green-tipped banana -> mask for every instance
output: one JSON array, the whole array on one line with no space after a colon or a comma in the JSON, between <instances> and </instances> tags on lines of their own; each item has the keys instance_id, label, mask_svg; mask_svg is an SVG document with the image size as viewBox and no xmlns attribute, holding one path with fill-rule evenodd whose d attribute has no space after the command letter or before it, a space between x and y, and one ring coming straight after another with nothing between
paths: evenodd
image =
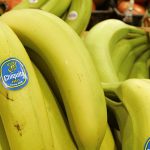
<instances>
[{"instance_id":1,"label":"green-tipped banana","mask_svg":"<svg viewBox=\"0 0 150 150\"><path fill-rule=\"evenodd\" d=\"M61 14L64 14L67 9L68 9L71 2L71 0L47 0L47 2L43 5L40 7L40 9L54 14L57 16L59 16L59 17L63 15Z\"/></svg>"},{"instance_id":2,"label":"green-tipped banana","mask_svg":"<svg viewBox=\"0 0 150 150\"><path fill-rule=\"evenodd\" d=\"M35 65L33 64L36 75L44 97L44 101L46 106L49 118L51 125L52 135L54 143L54 149L59 150L77 150L77 149L73 140L72 135L70 131L70 129L68 125L67 119L58 102L50 88L41 73Z\"/></svg>"},{"instance_id":3,"label":"green-tipped banana","mask_svg":"<svg viewBox=\"0 0 150 150\"><path fill-rule=\"evenodd\" d=\"M144 35L145 34L144 31L135 27L128 25L121 21L116 19L109 19L99 23L90 29L85 38L84 37L84 41L90 53L96 67L101 81L104 82L114 82L119 81L118 77L113 66L113 65L110 53L111 50L118 41L124 38L130 33L136 33Z\"/></svg>"},{"instance_id":4,"label":"green-tipped banana","mask_svg":"<svg viewBox=\"0 0 150 150\"><path fill-rule=\"evenodd\" d=\"M89 23L91 17L92 11L92 0L72 0L68 13L65 19L63 20L67 23L80 35L82 31L85 31Z\"/></svg>"},{"instance_id":5,"label":"green-tipped banana","mask_svg":"<svg viewBox=\"0 0 150 150\"><path fill-rule=\"evenodd\" d=\"M129 52L133 50L135 48L141 45L147 44L147 48L148 47L147 38L144 34L144 37L143 35L135 38L127 39L126 38L122 39L115 44L112 50L111 55L112 60L113 64L114 67L116 72L118 72L120 66L121 67L122 67L121 64L127 56Z\"/></svg>"},{"instance_id":6,"label":"green-tipped banana","mask_svg":"<svg viewBox=\"0 0 150 150\"><path fill-rule=\"evenodd\" d=\"M104 137L107 125L107 117L106 104L104 95L97 72L89 54L82 40L70 26L61 19L52 14L41 10L36 9L28 9L24 10L18 10L10 11L1 16L0 20L8 24L18 36L24 45L30 48L39 54L45 62L49 67L52 72L57 84L61 94L71 129L79 150L95 150L99 149L99 147Z\"/></svg>"},{"instance_id":7,"label":"green-tipped banana","mask_svg":"<svg viewBox=\"0 0 150 150\"><path fill-rule=\"evenodd\" d=\"M144 45L139 45L139 46L134 48L133 50L129 52L125 59L120 65L120 69L119 67L117 74L118 73L119 80L122 81L127 79L131 71L133 65L138 57L140 57L144 52L148 50L149 52L149 45L143 44Z\"/></svg>"},{"instance_id":8,"label":"green-tipped banana","mask_svg":"<svg viewBox=\"0 0 150 150\"><path fill-rule=\"evenodd\" d=\"M148 61L150 57L150 49L149 49L141 55L136 61L133 65L133 66L129 75L129 78L144 78L149 79L149 68Z\"/></svg>"},{"instance_id":9,"label":"green-tipped banana","mask_svg":"<svg viewBox=\"0 0 150 150\"><path fill-rule=\"evenodd\" d=\"M0 114L8 140L11 150L25 150L30 149L35 150L39 150L43 149L48 150L53 150L53 141L51 133L51 128L48 119L48 117L41 90L40 88L30 60L21 42L18 38L16 34L11 30L11 28L2 22L0 22L0 62L1 66L0 71L1 78L0 91Z\"/></svg>"},{"instance_id":10,"label":"green-tipped banana","mask_svg":"<svg viewBox=\"0 0 150 150\"><path fill-rule=\"evenodd\" d=\"M48 1L46 0L22 0L21 2L14 7L13 6L14 11L15 9L19 9L32 8L38 9L39 8L45 3Z\"/></svg>"},{"instance_id":11,"label":"green-tipped banana","mask_svg":"<svg viewBox=\"0 0 150 150\"><path fill-rule=\"evenodd\" d=\"M110 91L115 93L117 96L119 102L115 101L110 96L108 101L107 102L109 103L109 107L113 110L116 116L116 118L118 122L121 134L122 144L122 150L148 150L150 147L150 140L149 142L150 134L150 119L149 115L150 105L150 80L148 79L127 79L129 80L124 81L117 86L112 90L111 83L110 86Z\"/></svg>"}]
</instances>

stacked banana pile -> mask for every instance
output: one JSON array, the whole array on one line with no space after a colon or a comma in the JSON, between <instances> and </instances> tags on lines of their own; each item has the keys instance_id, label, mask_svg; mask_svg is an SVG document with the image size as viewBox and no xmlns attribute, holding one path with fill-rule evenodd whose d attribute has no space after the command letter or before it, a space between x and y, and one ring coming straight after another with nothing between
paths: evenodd
<instances>
[{"instance_id":1,"label":"stacked banana pile","mask_svg":"<svg viewBox=\"0 0 150 150\"><path fill-rule=\"evenodd\" d=\"M94 26L81 37L68 23L56 15L43 10L37 9L28 8L12 10L3 14L0 18L0 75L1 79L0 90L0 149L3 150L109 150L150 150L150 119L149 115L150 105L150 94L149 65L150 47L148 35L144 30L127 24L121 21L115 19L111 19L101 22Z\"/></svg>"}]
</instances>

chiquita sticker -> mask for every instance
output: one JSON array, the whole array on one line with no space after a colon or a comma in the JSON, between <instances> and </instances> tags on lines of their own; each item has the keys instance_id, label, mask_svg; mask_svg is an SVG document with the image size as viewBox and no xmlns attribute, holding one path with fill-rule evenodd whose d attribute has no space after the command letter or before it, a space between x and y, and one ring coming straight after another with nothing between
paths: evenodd
<instances>
[{"instance_id":1,"label":"chiquita sticker","mask_svg":"<svg viewBox=\"0 0 150 150\"><path fill-rule=\"evenodd\" d=\"M37 0L29 0L29 3L33 4L31 3L37 3L39 1Z\"/></svg>"},{"instance_id":2,"label":"chiquita sticker","mask_svg":"<svg viewBox=\"0 0 150 150\"><path fill-rule=\"evenodd\" d=\"M3 85L6 89L13 90L17 90L23 88L26 84L27 86L28 80L28 74L25 67L21 61L15 58L10 58L6 60L1 64L1 80Z\"/></svg>"},{"instance_id":3,"label":"chiquita sticker","mask_svg":"<svg viewBox=\"0 0 150 150\"><path fill-rule=\"evenodd\" d=\"M78 13L76 11L72 11L68 14L67 19L70 20L76 20L78 16Z\"/></svg>"},{"instance_id":4,"label":"chiquita sticker","mask_svg":"<svg viewBox=\"0 0 150 150\"><path fill-rule=\"evenodd\" d=\"M145 146L144 150L150 150L150 138L149 138L146 143Z\"/></svg>"}]
</instances>

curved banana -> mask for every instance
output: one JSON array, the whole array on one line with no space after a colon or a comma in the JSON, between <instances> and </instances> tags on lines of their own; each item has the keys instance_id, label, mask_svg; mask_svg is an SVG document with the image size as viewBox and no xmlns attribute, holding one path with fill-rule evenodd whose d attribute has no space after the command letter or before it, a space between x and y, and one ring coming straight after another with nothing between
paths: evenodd
<instances>
[{"instance_id":1,"label":"curved banana","mask_svg":"<svg viewBox=\"0 0 150 150\"><path fill-rule=\"evenodd\" d=\"M0 114L6 133L11 150L25 150L29 149L34 150L39 150L43 149L48 150L53 150L53 141L51 133L51 128L48 119L47 113L43 99L42 93L40 88L30 60L21 42L18 38L16 34L11 30L11 28L4 23L0 21L0 44L1 42L0 51L0 62L1 66L0 71L1 78L0 91Z\"/></svg>"},{"instance_id":2,"label":"curved banana","mask_svg":"<svg viewBox=\"0 0 150 150\"><path fill-rule=\"evenodd\" d=\"M34 9L38 8L37 9L41 7L43 4L47 2L47 0L22 0L21 2L16 5L16 6L12 8L12 10L19 9L32 8L36 8Z\"/></svg>"},{"instance_id":3,"label":"curved banana","mask_svg":"<svg viewBox=\"0 0 150 150\"><path fill-rule=\"evenodd\" d=\"M146 35L142 36L144 35L140 36L139 36L135 38L127 39L126 38L122 39L115 44L111 53L111 56L114 68L117 73L118 71L121 66L121 64L127 56L129 52L133 50L135 48L143 44L148 45L147 39Z\"/></svg>"},{"instance_id":4,"label":"curved banana","mask_svg":"<svg viewBox=\"0 0 150 150\"><path fill-rule=\"evenodd\" d=\"M61 19L52 14L41 10L36 9L27 9L21 10L16 10L8 12L1 16L0 20L8 24L18 36L24 45L30 48L39 54L50 68L52 72L57 84L60 91L67 114L67 115L72 132L79 149L83 149L87 150L92 149L98 149L105 134L106 127L107 123L107 117L106 104L104 95L97 72L89 54L82 40L70 26ZM26 24L28 21L28 27Z\"/></svg>"},{"instance_id":5,"label":"curved banana","mask_svg":"<svg viewBox=\"0 0 150 150\"><path fill-rule=\"evenodd\" d=\"M129 78L145 78L149 79L149 66L147 61L149 60L150 56L150 49L149 49L141 55L136 61L133 65L133 66L129 75Z\"/></svg>"},{"instance_id":6,"label":"curved banana","mask_svg":"<svg viewBox=\"0 0 150 150\"><path fill-rule=\"evenodd\" d=\"M68 13L65 19L63 20L68 24L80 35L82 31L86 30L87 27L89 23L91 17L92 11L92 0L72 0Z\"/></svg>"},{"instance_id":7,"label":"curved banana","mask_svg":"<svg viewBox=\"0 0 150 150\"><path fill-rule=\"evenodd\" d=\"M69 7L72 0L48 0L45 4L40 7L41 10L47 11L54 14L59 17L61 17Z\"/></svg>"},{"instance_id":8,"label":"curved banana","mask_svg":"<svg viewBox=\"0 0 150 150\"><path fill-rule=\"evenodd\" d=\"M118 101L114 101L114 99L110 99L106 101L109 103L109 107L111 107L115 114L118 122L121 134L122 144L122 150L131 150L129 149L136 150L142 150L140 149L148 150L150 145L150 140L149 142L150 134L150 120L149 116L150 104L150 80L148 79L129 79L122 82L112 90L112 86L110 89L111 92L114 92Z\"/></svg>"},{"instance_id":9,"label":"curved banana","mask_svg":"<svg viewBox=\"0 0 150 150\"><path fill-rule=\"evenodd\" d=\"M145 51L149 50L149 48L150 46L145 44L141 45L138 45L140 46L134 48L133 50L129 52L125 59L125 61L124 59L122 63L121 63L117 73L118 73L119 80L120 80L122 81L127 79L130 73L134 63L135 63L136 59L138 59L138 57L140 57Z\"/></svg>"},{"instance_id":10,"label":"curved banana","mask_svg":"<svg viewBox=\"0 0 150 150\"><path fill-rule=\"evenodd\" d=\"M41 89L44 97L44 101L46 106L49 118L51 124L52 134L54 142L54 148L57 150L77 150L77 149L73 140L68 124L67 119L58 102L43 76L36 66L33 64L34 69Z\"/></svg>"},{"instance_id":11,"label":"curved banana","mask_svg":"<svg viewBox=\"0 0 150 150\"><path fill-rule=\"evenodd\" d=\"M118 77L113 66L113 65L110 52L112 47L120 40L124 38L130 33L138 33L142 35L146 34L144 32L144 31L133 26L128 25L121 21L116 19L108 19L99 23L91 28L84 39L84 41L90 53L96 67L101 81L104 82L115 82L119 81Z\"/></svg>"}]
</instances>

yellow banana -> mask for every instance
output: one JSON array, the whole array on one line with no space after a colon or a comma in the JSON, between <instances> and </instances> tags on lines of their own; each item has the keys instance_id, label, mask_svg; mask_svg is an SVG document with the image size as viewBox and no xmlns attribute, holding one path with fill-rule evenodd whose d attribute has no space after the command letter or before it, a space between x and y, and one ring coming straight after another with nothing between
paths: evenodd
<instances>
[{"instance_id":1,"label":"yellow banana","mask_svg":"<svg viewBox=\"0 0 150 150\"><path fill-rule=\"evenodd\" d=\"M0 46L1 44L0 51L0 61L1 67L0 71L1 79L2 84L0 84L0 113L1 117L6 133L11 150L39 150L43 149L48 150L53 150L53 142L50 125L48 120L48 116L43 99L42 93L39 86L38 81L35 74L30 60L21 42L13 31L4 23L0 21Z\"/></svg>"},{"instance_id":2,"label":"yellow banana","mask_svg":"<svg viewBox=\"0 0 150 150\"><path fill-rule=\"evenodd\" d=\"M50 88L46 82L46 81L37 67L33 64L35 72L39 82L39 84L41 88L42 92L44 96L44 100L47 110L49 118L51 124L52 134L54 141L54 148L57 150L77 150L77 149L73 140L67 120L67 119L63 111L58 103L58 102Z\"/></svg>"},{"instance_id":3,"label":"yellow banana","mask_svg":"<svg viewBox=\"0 0 150 150\"><path fill-rule=\"evenodd\" d=\"M104 95L97 72L89 54L82 40L70 26L61 19L52 14L46 12L41 10L36 9L24 9L18 10L10 11L1 16L0 20L8 24L18 36L24 45L30 48L39 54L45 62L49 67L52 72L57 84L60 91L67 114L67 115L72 132L79 149L89 150L94 149L99 149L99 147L105 134L107 123L107 117L106 104Z\"/></svg>"}]
</instances>

